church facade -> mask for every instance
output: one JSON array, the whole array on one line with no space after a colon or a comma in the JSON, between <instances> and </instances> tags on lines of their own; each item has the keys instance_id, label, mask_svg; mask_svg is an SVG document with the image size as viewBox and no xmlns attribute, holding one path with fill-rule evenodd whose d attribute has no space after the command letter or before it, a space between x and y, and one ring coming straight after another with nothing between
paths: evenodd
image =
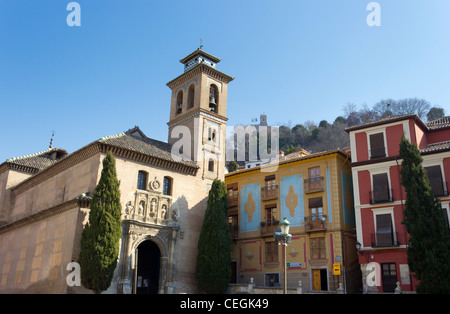
<instances>
[{"instance_id":1,"label":"church facade","mask_svg":"<svg viewBox=\"0 0 450 314\"><path fill-rule=\"evenodd\" d=\"M219 58L198 49L179 61L184 65L184 72L166 85L172 90L168 126L168 143L149 138L137 127L115 135L103 137L69 154L64 149L52 147L36 154L9 159L0 165L0 293L83 293L90 292L73 281L82 230L88 219L91 196L100 178L103 159L109 151L114 154L120 187L122 208L122 232L118 263L112 283L106 293L194 293L199 292L195 276L197 245L207 201L208 193L214 179L224 179L225 160L224 155L227 100L227 87L232 77L216 69Z\"/></svg>"}]
</instances>

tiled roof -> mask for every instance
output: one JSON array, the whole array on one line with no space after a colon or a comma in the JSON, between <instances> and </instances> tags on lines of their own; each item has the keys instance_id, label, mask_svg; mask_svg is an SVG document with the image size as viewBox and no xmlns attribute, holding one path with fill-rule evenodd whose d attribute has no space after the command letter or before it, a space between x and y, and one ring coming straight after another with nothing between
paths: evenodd
<instances>
[{"instance_id":1,"label":"tiled roof","mask_svg":"<svg viewBox=\"0 0 450 314\"><path fill-rule=\"evenodd\" d=\"M135 152L173 162L177 162L172 156L170 144L149 138L137 127L136 127L125 132L115 135L101 138L98 142L120 148L129 150ZM199 168L195 161L182 160L178 162L191 167Z\"/></svg>"},{"instance_id":2,"label":"tiled roof","mask_svg":"<svg viewBox=\"0 0 450 314\"><path fill-rule=\"evenodd\" d=\"M345 128L345 131L349 132L355 130L369 127L387 123L392 122L403 120L411 118L417 118L419 117L415 114L404 114L406 115L401 115L391 116L372 121L369 121L361 124L350 126Z\"/></svg>"},{"instance_id":3,"label":"tiled roof","mask_svg":"<svg viewBox=\"0 0 450 314\"><path fill-rule=\"evenodd\" d=\"M58 161L67 155L67 151L63 149L59 148L50 148L43 151L33 154L8 159L6 162L9 165L24 171L34 173L38 172L50 166Z\"/></svg>"},{"instance_id":4,"label":"tiled roof","mask_svg":"<svg viewBox=\"0 0 450 314\"><path fill-rule=\"evenodd\" d=\"M240 169L230 173L226 174L225 177L230 177L239 174L254 171L259 171L264 168L269 168L273 166L276 166L298 161L306 160L333 154L340 154L346 157L350 160L350 155L344 151L339 148L336 149L309 154L305 154L306 151L301 150L297 152L292 153L285 156L280 156L278 160L272 160L271 162L263 164L262 165L250 168Z\"/></svg>"},{"instance_id":5,"label":"tiled roof","mask_svg":"<svg viewBox=\"0 0 450 314\"><path fill-rule=\"evenodd\" d=\"M446 141L438 143L433 143L428 145L424 148L419 151L422 153L431 152L435 152L437 151L450 149L450 141Z\"/></svg>"},{"instance_id":6,"label":"tiled roof","mask_svg":"<svg viewBox=\"0 0 450 314\"><path fill-rule=\"evenodd\" d=\"M450 127L450 116L447 116L442 118L434 120L431 121L426 123L429 129L437 129L446 127Z\"/></svg>"}]
</instances>

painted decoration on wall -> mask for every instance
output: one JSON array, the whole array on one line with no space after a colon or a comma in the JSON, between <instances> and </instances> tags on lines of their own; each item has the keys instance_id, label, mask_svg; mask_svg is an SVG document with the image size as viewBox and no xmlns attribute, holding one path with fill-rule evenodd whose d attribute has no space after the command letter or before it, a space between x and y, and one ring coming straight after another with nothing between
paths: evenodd
<instances>
[{"instance_id":1,"label":"painted decoration on wall","mask_svg":"<svg viewBox=\"0 0 450 314\"><path fill-rule=\"evenodd\" d=\"M260 198L260 190L261 188L259 183L254 183L242 186L241 195L240 202L241 200L240 209L241 209L240 222L242 232L257 231L259 227L261 219Z\"/></svg>"},{"instance_id":2,"label":"painted decoration on wall","mask_svg":"<svg viewBox=\"0 0 450 314\"><path fill-rule=\"evenodd\" d=\"M355 213L354 206L353 193L352 176L344 171L341 171L341 180L343 209L343 213L344 223L352 226L356 226L355 221Z\"/></svg>"},{"instance_id":3,"label":"painted decoration on wall","mask_svg":"<svg viewBox=\"0 0 450 314\"><path fill-rule=\"evenodd\" d=\"M303 180L302 175L292 175L294 176L285 177L280 179L280 192L281 200L280 198L281 210L281 218L286 217L292 226L302 226L304 222Z\"/></svg>"},{"instance_id":4,"label":"painted decoration on wall","mask_svg":"<svg viewBox=\"0 0 450 314\"><path fill-rule=\"evenodd\" d=\"M243 241L239 243L239 263L241 272L262 271L262 249L260 240L255 240L253 241Z\"/></svg>"}]
</instances>

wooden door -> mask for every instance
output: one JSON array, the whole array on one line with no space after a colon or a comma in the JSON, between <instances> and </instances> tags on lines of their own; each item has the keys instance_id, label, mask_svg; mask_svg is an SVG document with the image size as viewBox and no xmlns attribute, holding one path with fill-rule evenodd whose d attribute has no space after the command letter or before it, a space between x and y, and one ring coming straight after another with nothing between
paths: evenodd
<instances>
[{"instance_id":1,"label":"wooden door","mask_svg":"<svg viewBox=\"0 0 450 314\"><path fill-rule=\"evenodd\" d=\"M382 272L382 280L383 292L394 292L396 287L396 283L398 280L397 278L396 263L383 263L381 264Z\"/></svg>"},{"instance_id":2,"label":"wooden door","mask_svg":"<svg viewBox=\"0 0 450 314\"><path fill-rule=\"evenodd\" d=\"M313 290L321 290L321 274L320 269L314 269L312 270L313 282Z\"/></svg>"}]
</instances>

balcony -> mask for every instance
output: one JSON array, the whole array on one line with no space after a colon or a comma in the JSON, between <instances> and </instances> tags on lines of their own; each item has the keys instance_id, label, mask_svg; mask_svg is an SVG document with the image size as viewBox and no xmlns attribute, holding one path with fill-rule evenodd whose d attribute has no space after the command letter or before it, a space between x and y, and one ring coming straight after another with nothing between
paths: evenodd
<instances>
[{"instance_id":1,"label":"balcony","mask_svg":"<svg viewBox=\"0 0 450 314\"><path fill-rule=\"evenodd\" d=\"M234 191L232 196L228 195L228 201L229 207L239 206L238 205L238 191Z\"/></svg>"},{"instance_id":2,"label":"balcony","mask_svg":"<svg viewBox=\"0 0 450 314\"><path fill-rule=\"evenodd\" d=\"M397 247L400 245L398 240L398 233L396 232L388 232L386 233L379 233L371 234L371 242L372 248L389 247Z\"/></svg>"},{"instance_id":3,"label":"balcony","mask_svg":"<svg viewBox=\"0 0 450 314\"><path fill-rule=\"evenodd\" d=\"M448 196L449 195L448 191L448 187L447 182L443 181L440 179L430 179L429 181L433 192L436 197Z\"/></svg>"},{"instance_id":4,"label":"balcony","mask_svg":"<svg viewBox=\"0 0 450 314\"><path fill-rule=\"evenodd\" d=\"M271 186L262 187L261 190L261 200L263 201L270 200L278 198L278 185L269 185Z\"/></svg>"},{"instance_id":5,"label":"balcony","mask_svg":"<svg viewBox=\"0 0 450 314\"><path fill-rule=\"evenodd\" d=\"M369 192L370 196L370 204L385 203L389 202L393 202L394 200L393 196L392 189L381 189L379 190L374 190Z\"/></svg>"},{"instance_id":6,"label":"balcony","mask_svg":"<svg viewBox=\"0 0 450 314\"><path fill-rule=\"evenodd\" d=\"M260 225L260 235L263 236L273 236L275 231L275 229L279 228L279 221L275 220L273 221L265 222L261 222Z\"/></svg>"},{"instance_id":7,"label":"balcony","mask_svg":"<svg viewBox=\"0 0 450 314\"><path fill-rule=\"evenodd\" d=\"M309 178L304 180L305 192L306 193L312 193L317 192L324 191L324 177L322 176L318 176L320 177L315 177Z\"/></svg>"},{"instance_id":8,"label":"balcony","mask_svg":"<svg viewBox=\"0 0 450 314\"><path fill-rule=\"evenodd\" d=\"M322 214L318 215L314 215L307 217L304 218L305 224L306 232L325 231L326 229L326 220L327 216Z\"/></svg>"}]
</instances>

